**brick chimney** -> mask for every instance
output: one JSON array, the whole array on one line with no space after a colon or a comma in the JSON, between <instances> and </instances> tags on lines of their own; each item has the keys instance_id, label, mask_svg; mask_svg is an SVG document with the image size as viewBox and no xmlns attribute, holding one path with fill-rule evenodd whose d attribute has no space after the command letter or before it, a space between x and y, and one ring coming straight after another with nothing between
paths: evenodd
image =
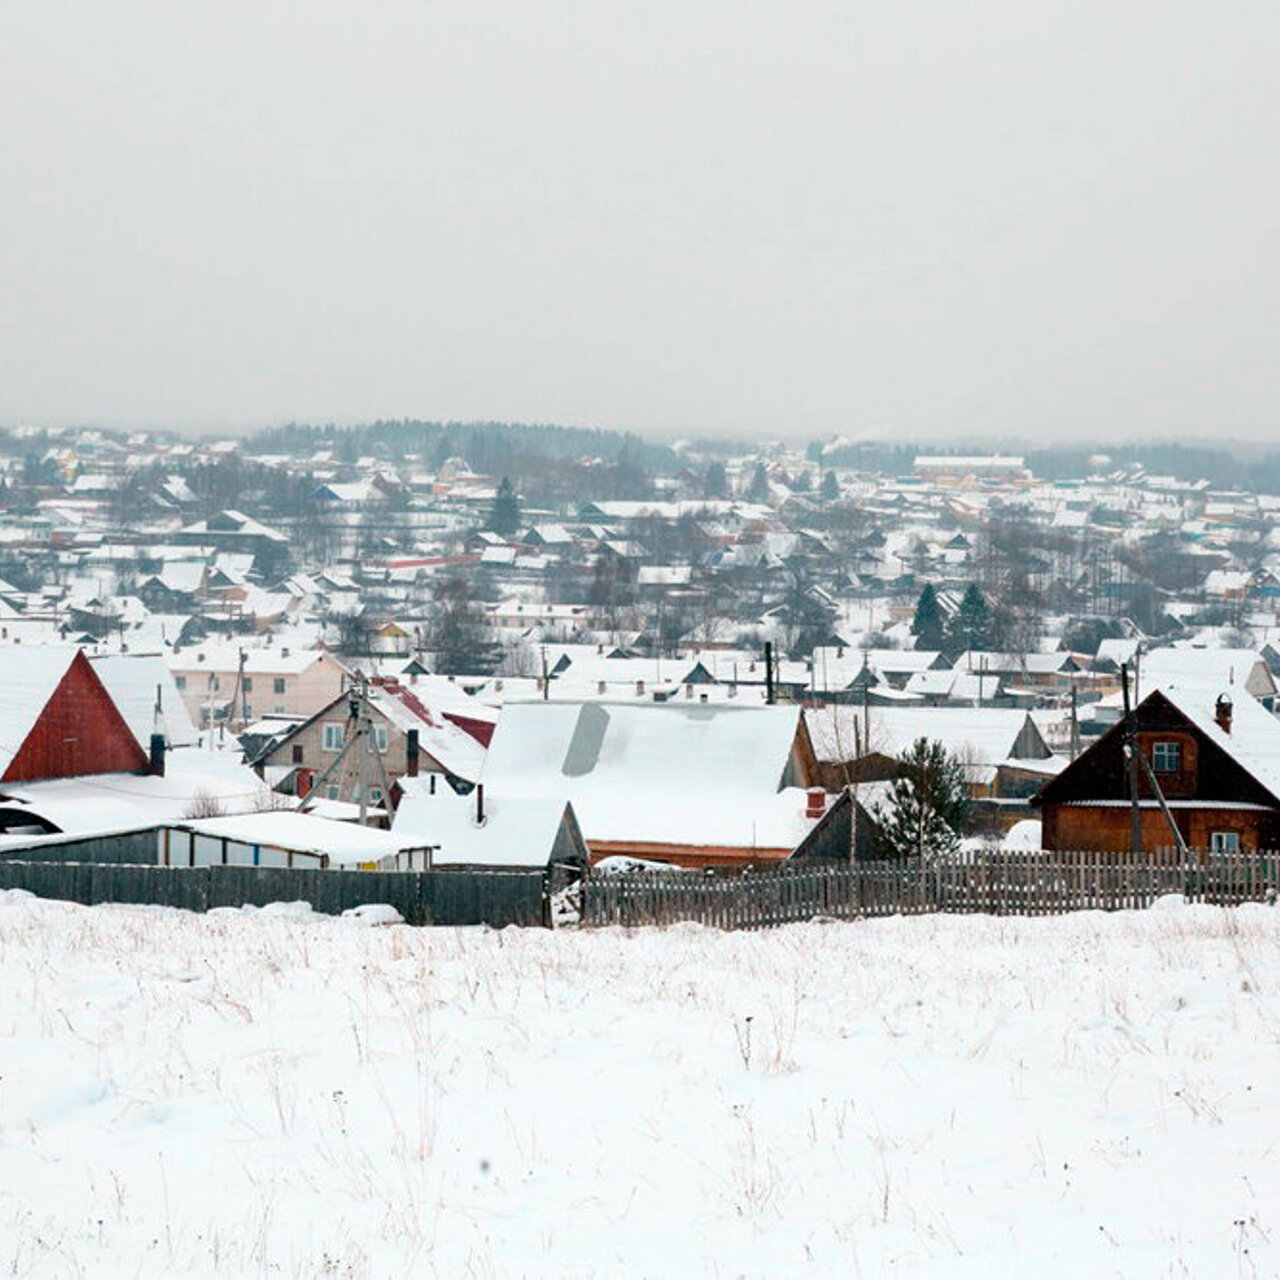
<instances>
[{"instance_id":1,"label":"brick chimney","mask_svg":"<svg viewBox=\"0 0 1280 1280\"><path fill-rule=\"evenodd\" d=\"M809 819L821 818L825 812L826 802L826 793L821 787L809 787L806 794L806 800L805 817Z\"/></svg>"},{"instance_id":2,"label":"brick chimney","mask_svg":"<svg viewBox=\"0 0 1280 1280\"><path fill-rule=\"evenodd\" d=\"M1232 730L1233 712L1233 703L1231 698L1228 694L1224 693L1217 698L1215 706L1215 721L1224 733L1230 734Z\"/></svg>"}]
</instances>

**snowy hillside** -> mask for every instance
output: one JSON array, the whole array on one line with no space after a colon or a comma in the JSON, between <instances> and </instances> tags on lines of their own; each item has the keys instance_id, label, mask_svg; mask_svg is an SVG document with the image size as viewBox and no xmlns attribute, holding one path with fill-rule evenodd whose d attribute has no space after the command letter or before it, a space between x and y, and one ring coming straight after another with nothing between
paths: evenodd
<instances>
[{"instance_id":1,"label":"snowy hillside","mask_svg":"<svg viewBox=\"0 0 1280 1280\"><path fill-rule=\"evenodd\" d=\"M172 911L48 903L0 893L0 1273L21 1276L1015 1276L1274 1276L1280 1268L1280 1073L1280 911L1260 906L1230 911L1162 902L1151 912L1017 920L943 916L724 935L690 926L631 934L380 928L283 909L190 916Z\"/></svg>"}]
</instances>

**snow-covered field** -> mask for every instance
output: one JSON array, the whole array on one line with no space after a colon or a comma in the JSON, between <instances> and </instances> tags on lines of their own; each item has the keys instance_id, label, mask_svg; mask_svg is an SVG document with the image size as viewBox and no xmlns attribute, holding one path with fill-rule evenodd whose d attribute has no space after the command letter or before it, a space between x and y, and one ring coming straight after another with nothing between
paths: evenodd
<instances>
[{"instance_id":1,"label":"snow-covered field","mask_svg":"<svg viewBox=\"0 0 1280 1280\"><path fill-rule=\"evenodd\" d=\"M193 916L167 910L73 906L0 893L0 1274L19 1276L897 1276L1244 1277L1280 1275L1280 910L1252 906L1233 911L1163 902L1150 912L1043 919L937 917L795 927L729 936L690 926L636 933L385 929L285 910Z\"/></svg>"}]
</instances>

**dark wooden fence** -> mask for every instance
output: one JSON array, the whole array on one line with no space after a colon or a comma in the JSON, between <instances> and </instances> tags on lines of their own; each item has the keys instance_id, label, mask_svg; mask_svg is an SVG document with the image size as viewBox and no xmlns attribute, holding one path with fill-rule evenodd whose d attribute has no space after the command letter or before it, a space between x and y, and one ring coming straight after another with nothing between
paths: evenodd
<instances>
[{"instance_id":1,"label":"dark wooden fence","mask_svg":"<svg viewBox=\"0 0 1280 1280\"><path fill-rule=\"evenodd\" d=\"M336 915L352 907L377 903L391 904L410 924L467 925L542 925L544 921L544 873L537 871L481 871L379 872L216 866L189 868L101 863L29 862L5 859L0 860L0 889L25 889L39 896L84 904L121 903L168 906L201 912L220 906L262 905L278 901L308 901L317 912Z\"/></svg>"},{"instance_id":2,"label":"dark wooden fence","mask_svg":"<svg viewBox=\"0 0 1280 1280\"><path fill-rule=\"evenodd\" d=\"M822 866L794 864L767 871L730 876L674 871L643 871L590 875L582 888L582 923L592 925L660 925L689 920L724 929L761 928L825 916L843 919L938 912L1038 915L1061 914L1078 910L1144 908L1163 894L1181 894L1193 901L1224 905L1274 900L1280 880L1280 853L1218 855L1057 853L999 848L939 862L887 861Z\"/></svg>"}]
</instances>

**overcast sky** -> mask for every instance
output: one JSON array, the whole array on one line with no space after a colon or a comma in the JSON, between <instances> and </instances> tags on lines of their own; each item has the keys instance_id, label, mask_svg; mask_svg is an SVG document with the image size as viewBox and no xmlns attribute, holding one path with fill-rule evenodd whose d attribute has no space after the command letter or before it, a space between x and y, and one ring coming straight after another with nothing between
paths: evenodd
<instances>
[{"instance_id":1,"label":"overcast sky","mask_svg":"<svg viewBox=\"0 0 1280 1280\"><path fill-rule=\"evenodd\" d=\"M564 422L666 432L1034 437L1229 436L1262 439L1280 427L1280 19L1276 0L1236 3L859 0L511 0L29 2L6 4L0 46L0 421L226 428L284 420L357 421L381 416Z\"/></svg>"}]
</instances>

